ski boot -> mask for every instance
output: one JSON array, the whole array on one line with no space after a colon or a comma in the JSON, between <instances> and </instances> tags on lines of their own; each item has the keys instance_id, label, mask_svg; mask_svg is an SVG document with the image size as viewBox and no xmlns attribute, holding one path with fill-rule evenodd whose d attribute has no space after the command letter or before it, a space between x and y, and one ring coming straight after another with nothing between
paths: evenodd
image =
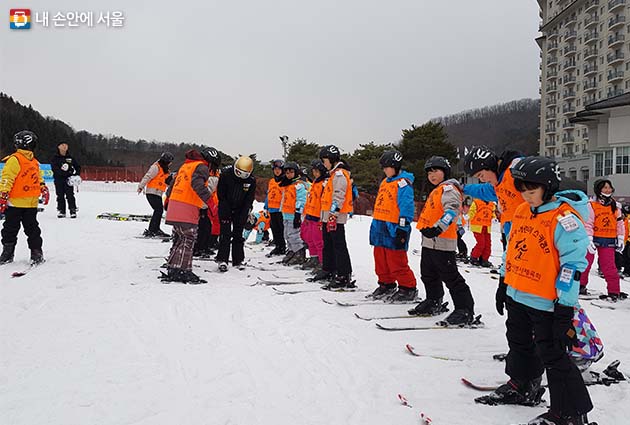
<instances>
[{"instance_id":1,"label":"ski boot","mask_svg":"<svg viewBox=\"0 0 630 425\"><path fill-rule=\"evenodd\" d=\"M319 265L319 262L318 257L310 257L302 264L301 269L304 270L311 270L315 268Z\"/></svg>"},{"instance_id":2,"label":"ski boot","mask_svg":"<svg viewBox=\"0 0 630 425\"><path fill-rule=\"evenodd\" d=\"M468 325L472 323L474 318L474 314L468 309L455 309L452 313L447 316L444 320L446 326L463 326Z\"/></svg>"},{"instance_id":3,"label":"ski boot","mask_svg":"<svg viewBox=\"0 0 630 425\"><path fill-rule=\"evenodd\" d=\"M422 301L412 309L408 310L408 314L414 316L434 316L448 311L447 304L449 303L442 303L442 298L437 299L427 299Z\"/></svg>"},{"instance_id":4,"label":"ski boot","mask_svg":"<svg viewBox=\"0 0 630 425\"><path fill-rule=\"evenodd\" d=\"M228 266L227 262L221 261L218 266L218 270L223 273L228 271Z\"/></svg>"},{"instance_id":5,"label":"ski boot","mask_svg":"<svg viewBox=\"0 0 630 425\"><path fill-rule=\"evenodd\" d=\"M286 250L287 249L281 249L277 247L275 248L267 254L266 255L267 259L268 258L275 256L284 255Z\"/></svg>"},{"instance_id":6,"label":"ski boot","mask_svg":"<svg viewBox=\"0 0 630 425\"><path fill-rule=\"evenodd\" d=\"M287 251L281 262L284 265L288 265L288 262L294 257L296 253L293 251Z\"/></svg>"},{"instance_id":7,"label":"ski boot","mask_svg":"<svg viewBox=\"0 0 630 425\"><path fill-rule=\"evenodd\" d=\"M197 275L192 272L192 270L181 270L179 274L179 278L182 283L193 284L200 284L207 283L207 281L203 279L202 279Z\"/></svg>"},{"instance_id":8,"label":"ski boot","mask_svg":"<svg viewBox=\"0 0 630 425\"><path fill-rule=\"evenodd\" d=\"M58 211L57 216L57 218L64 218L66 217L66 213L61 211Z\"/></svg>"},{"instance_id":9,"label":"ski boot","mask_svg":"<svg viewBox=\"0 0 630 425\"><path fill-rule=\"evenodd\" d=\"M356 289L355 281L351 279L351 275L338 275L331 281L322 287L321 289L334 291L335 290L351 290Z\"/></svg>"},{"instance_id":10,"label":"ski boot","mask_svg":"<svg viewBox=\"0 0 630 425\"><path fill-rule=\"evenodd\" d=\"M378 287L371 294L366 296L366 298L370 298L376 300L387 299L396 292L397 287L395 283L386 283L378 282Z\"/></svg>"},{"instance_id":11,"label":"ski boot","mask_svg":"<svg viewBox=\"0 0 630 425\"><path fill-rule=\"evenodd\" d=\"M414 286L414 288L399 286L397 291L388 299L388 302L393 303L404 303L412 301L416 299L417 294L417 290Z\"/></svg>"},{"instance_id":12,"label":"ski boot","mask_svg":"<svg viewBox=\"0 0 630 425\"><path fill-rule=\"evenodd\" d=\"M42 263L45 261L43 256L43 252L42 249L31 249L31 256L30 261L32 265L37 265Z\"/></svg>"},{"instance_id":13,"label":"ski boot","mask_svg":"<svg viewBox=\"0 0 630 425\"><path fill-rule=\"evenodd\" d=\"M583 295L585 296L590 295L588 291L586 286L580 286L579 289L579 295Z\"/></svg>"},{"instance_id":14,"label":"ski boot","mask_svg":"<svg viewBox=\"0 0 630 425\"><path fill-rule=\"evenodd\" d=\"M545 389L541 385L541 376L530 381L522 382L512 379L497 388L496 390L489 394L481 397L475 398L475 403L490 405L513 404L517 405L532 406L538 405L542 400Z\"/></svg>"},{"instance_id":15,"label":"ski boot","mask_svg":"<svg viewBox=\"0 0 630 425\"><path fill-rule=\"evenodd\" d=\"M335 277L334 273L326 271L322 269L321 269L313 276L309 278L307 278L307 281L312 282L321 281L321 283L326 283L331 280Z\"/></svg>"},{"instance_id":16,"label":"ski boot","mask_svg":"<svg viewBox=\"0 0 630 425\"><path fill-rule=\"evenodd\" d=\"M156 236L165 238L169 238L172 236L164 232L160 229L159 229L153 234Z\"/></svg>"},{"instance_id":17,"label":"ski boot","mask_svg":"<svg viewBox=\"0 0 630 425\"><path fill-rule=\"evenodd\" d=\"M13 262L14 258L14 253L16 244L3 244L3 250L1 254L0 255L0 264L5 264Z\"/></svg>"},{"instance_id":18,"label":"ski boot","mask_svg":"<svg viewBox=\"0 0 630 425\"><path fill-rule=\"evenodd\" d=\"M610 378L614 379L618 381L625 381L626 379L623 373L618 370L618 365L619 367L620 362L619 360L615 360L609 365L604 369L603 373Z\"/></svg>"},{"instance_id":19,"label":"ski boot","mask_svg":"<svg viewBox=\"0 0 630 425\"><path fill-rule=\"evenodd\" d=\"M481 260L480 258L470 257L470 265L472 266L481 267Z\"/></svg>"},{"instance_id":20,"label":"ski boot","mask_svg":"<svg viewBox=\"0 0 630 425\"><path fill-rule=\"evenodd\" d=\"M295 253L292 258L285 263L290 266L295 265L302 265L306 260L305 255L306 257L306 252L305 248L302 248L295 252Z\"/></svg>"},{"instance_id":21,"label":"ski boot","mask_svg":"<svg viewBox=\"0 0 630 425\"><path fill-rule=\"evenodd\" d=\"M616 302L622 300L624 300L628 298L628 294L624 292L620 292L619 294L612 293L608 293L607 295L603 294L599 296L600 299L612 302Z\"/></svg>"},{"instance_id":22,"label":"ski boot","mask_svg":"<svg viewBox=\"0 0 630 425\"><path fill-rule=\"evenodd\" d=\"M76 211L70 211L70 218L77 218L77 214Z\"/></svg>"},{"instance_id":23,"label":"ski boot","mask_svg":"<svg viewBox=\"0 0 630 425\"><path fill-rule=\"evenodd\" d=\"M156 236L156 232L155 234L154 232L149 230L150 229L145 229L143 232L142 236L148 238L152 238Z\"/></svg>"},{"instance_id":24,"label":"ski boot","mask_svg":"<svg viewBox=\"0 0 630 425\"><path fill-rule=\"evenodd\" d=\"M480 259L480 266L484 268L494 268L494 265L490 262L487 260Z\"/></svg>"}]
</instances>

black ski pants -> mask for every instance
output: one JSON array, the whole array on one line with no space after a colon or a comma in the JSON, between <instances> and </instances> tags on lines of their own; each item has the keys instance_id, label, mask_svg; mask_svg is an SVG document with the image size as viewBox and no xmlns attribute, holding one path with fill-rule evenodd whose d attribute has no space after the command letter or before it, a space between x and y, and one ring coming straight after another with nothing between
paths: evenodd
<instances>
[{"instance_id":1,"label":"black ski pants","mask_svg":"<svg viewBox=\"0 0 630 425\"><path fill-rule=\"evenodd\" d=\"M580 372L558 340L553 338L553 324L554 316L553 312L541 311L517 302L508 296L506 304L507 306L506 335L510 351L506 359L505 373L513 379L521 381L528 381L541 376L544 370L546 370L551 402L551 410L564 416L573 416L588 413L593 407L588 391L584 383Z\"/></svg>"},{"instance_id":2,"label":"black ski pants","mask_svg":"<svg viewBox=\"0 0 630 425\"><path fill-rule=\"evenodd\" d=\"M231 219L220 219L220 228L219 247L217 255L217 262L228 262L231 246L232 254L232 265L237 266L241 264L245 258L244 251L244 239L243 237L244 223L238 223L233 220L237 219L241 215L239 211L238 213L233 213Z\"/></svg>"},{"instance_id":3,"label":"black ski pants","mask_svg":"<svg viewBox=\"0 0 630 425\"><path fill-rule=\"evenodd\" d=\"M286 243L284 239L284 231L283 216L281 212L270 212L270 225L273 236L273 241L276 247L277 248L283 251L286 250Z\"/></svg>"},{"instance_id":4,"label":"black ski pants","mask_svg":"<svg viewBox=\"0 0 630 425\"><path fill-rule=\"evenodd\" d=\"M61 213L66 214L66 198L70 212L73 213L77 210L73 187L67 184L67 180L65 179L54 179L55 190L56 192L57 210Z\"/></svg>"},{"instance_id":5,"label":"black ski pants","mask_svg":"<svg viewBox=\"0 0 630 425\"><path fill-rule=\"evenodd\" d=\"M467 256L468 254L468 249L466 244L463 239L462 235L459 234L459 231L457 234L457 246L458 252L460 255Z\"/></svg>"},{"instance_id":6,"label":"black ski pants","mask_svg":"<svg viewBox=\"0 0 630 425\"><path fill-rule=\"evenodd\" d=\"M443 283L448 288L454 305L454 309L467 309L474 313L474 302L470 288L459 272L456 263L456 256L454 251L444 251L423 247L421 253L420 269L421 273L421 279L424 285L427 299L440 299L444 297L444 292Z\"/></svg>"},{"instance_id":7,"label":"black ski pants","mask_svg":"<svg viewBox=\"0 0 630 425\"><path fill-rule=\"evenodd\" d=\"M42 249L42 244L41 231L37 219L38 208L18 208L9 206L5 212L5 219L1 235L1 239L2 245L15 245L17 242L17 236L22 225L24 228L24 232L27 236L27 241L29 249Z\"/></svg>"},{"instance_id":8,"label":"black ski pants","mask_svg":"<svg viewBox=\"0 0 630 425\"><path fill-rule=\"evenodd\" d=\"M197 253L205 252L209 250L210 239L211 225L210 219L208 216L208 210L204 208L200 209L200 214L198 224L198 229L197 238L195 243L194 252Z\"/></svg>"},{"instance_id":9,"label":"black ski pants","mask_svg":"<svg viewBox=\"0 0 630 425\"><path fill-rule=\"evenodd\" d=\"M158 195L154 194L146 194L146 198L153 210L153 214L149 223L149 231L154 233L159 231L162 217L163 211L162 197Z\"/></svg>"},{"instance_id":10,"label":"black ski pants","mask_svg":"<svg viewBox=\"0 0 630 425\"><path fill-rule=\"evenodd\" d=\"M322 227L323 245L322 260L322 267L325 271L342 276L349 276L352 272L352 267L345 236L345 224L337 224L336 230L329 232L325 222Z\"/></svg>"}]
</instances>

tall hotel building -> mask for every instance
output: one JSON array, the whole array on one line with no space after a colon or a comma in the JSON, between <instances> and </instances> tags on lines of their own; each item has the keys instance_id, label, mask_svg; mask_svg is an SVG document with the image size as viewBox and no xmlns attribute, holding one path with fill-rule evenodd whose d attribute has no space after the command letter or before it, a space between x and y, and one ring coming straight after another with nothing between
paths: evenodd
<instances>
[{"instance_id":1,"label":"tall hotel building","mask_svg":"<svg viewBox=\"0 0 630 425\"><path fill-rule=\"evenodd\" d=\"M542 20L540 28L541 35L537 40L541 50L541 71L540 154L556 158L564 175L588 183L589 189L596 178L604 176L611 178L619 195L630 195L630 8L628 0L538 0Z\"/></svg>"}]
</instances>

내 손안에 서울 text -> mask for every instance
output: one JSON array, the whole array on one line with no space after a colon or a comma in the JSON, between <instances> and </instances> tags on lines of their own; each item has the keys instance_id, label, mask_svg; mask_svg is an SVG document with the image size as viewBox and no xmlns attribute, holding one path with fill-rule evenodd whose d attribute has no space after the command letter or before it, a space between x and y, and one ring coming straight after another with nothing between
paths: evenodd
<instances>
[{"instance_id":1,"label":"\ub0b4 \uc190\uc548\uc5d0 \uc11c\uc6b8 text","mask_svg":"<svg viewBox=\"0 0 630 425\"><path fill-rule=\"evenodd\" d=\"M91 11L57 11L53 12L47 11L35 12L33 21L31 18L32 14L30 9L10 9L10 29L30 29L32 24L46 28L76 28L83 27L92 28L97 27L116 28L120 28L124 27L126 17L122 11L101 11L97 12Z\"/></svg>"}]
</instances>

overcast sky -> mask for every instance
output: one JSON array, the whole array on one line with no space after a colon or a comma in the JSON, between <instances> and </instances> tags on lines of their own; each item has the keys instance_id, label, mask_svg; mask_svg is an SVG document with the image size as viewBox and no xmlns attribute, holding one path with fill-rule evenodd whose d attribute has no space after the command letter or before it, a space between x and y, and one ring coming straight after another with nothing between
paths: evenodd
<instances>
[{"instance_id":1,"label":"overcast sky","mask_svg":"<svg viewBox=\"0 0 630 425\"><path fill-rule=\"evenodd\" d=\"M279 134L323 144L336 144L348 152L368 141L382 143L399 140L402 129L434 117L526 97L538 97L539 51L535 41L539 19L537 1L465 0L436 1L418 0L269 0L192 0L168 1L24 0L5 5L5 23L0 33L0 89L24 104L31 104L45 116L53 116L71 124L77 130L120 135L130 139L204 143L232 155L257 152L262 160L281 155ZM31 8L33 13L47 11L54 13L73 11L96 13L94 28L54 28L51 21L47 29L34 22L31 31L10 30L6 20L10 8ZM96 25L97 12L118 10L125 13L125 27L117 29Z\"/></svg>"}]
</instances>

